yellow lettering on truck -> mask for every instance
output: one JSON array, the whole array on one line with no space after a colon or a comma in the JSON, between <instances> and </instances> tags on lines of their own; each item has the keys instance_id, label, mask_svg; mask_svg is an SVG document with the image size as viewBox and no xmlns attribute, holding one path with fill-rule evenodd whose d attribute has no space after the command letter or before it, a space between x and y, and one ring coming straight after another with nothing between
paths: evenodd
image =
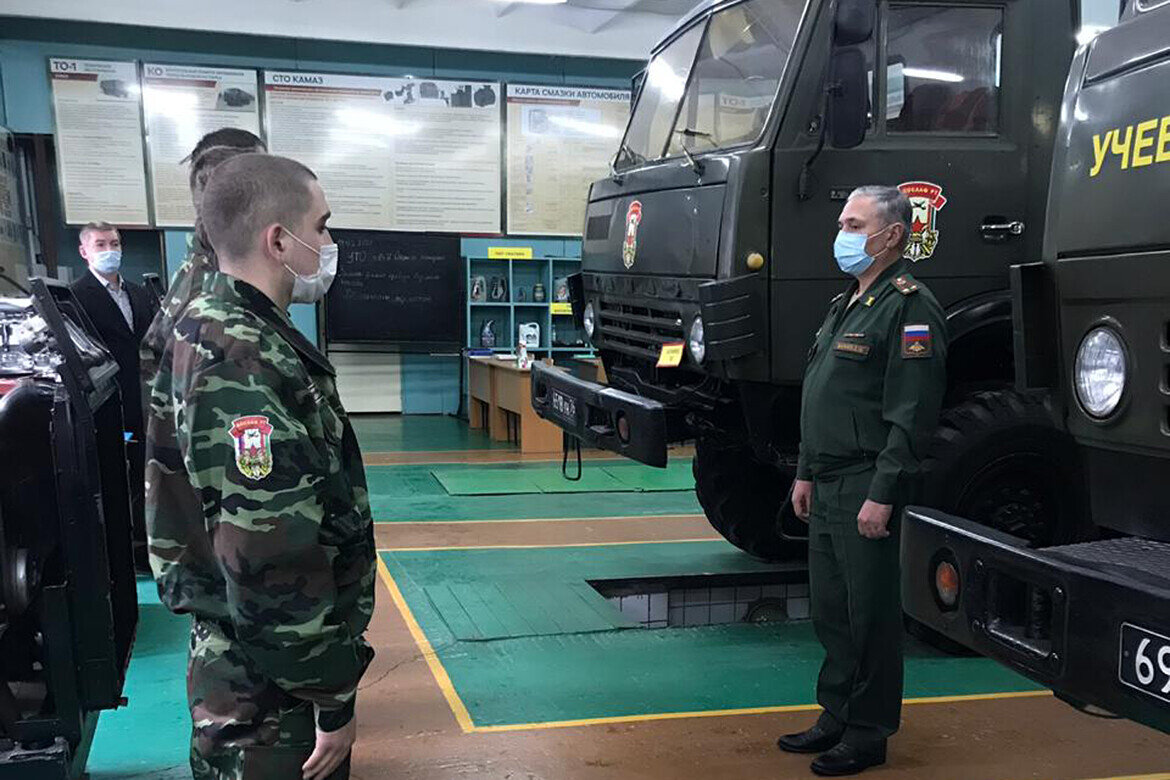
<instances>
[{"instance_id":1,"label":"yellow lettering on truck","mask_svg":"<svg viewBox=\"0 0 1170 780\"><path fill-rule=\"evenodd\" d=\"M1114 130L1110 130L1105 135L1103 140L1099 134L1093 135L1094 154L1095 162L1090 174L1091 178L1097 176L1100 171L1111 144L1111 138L1118 131Z\"/></svg>"},{"instance_id":2,"label":"yellow lettering on truck","mask_svg":"<svg viewBox=\"0 0 1170 780\"><path fill-rule=\"evenodd\" d=\"M1143 167L1153 164L1154 158L1152 154L1143 154L1143 150L1153 148L1155 139L1152 133L1157 128L1159 120L1151 119L1137 125L1137 131L1132 153L1132 161L1133 167Z\"/></svg>"},{"instance_id":3,"label":"yellow lettering on truck","mask_svg":"<svg viewBox=\"0 0 1170 780\"><path fill-rule=\"evenodd\" d=\"M1120 155L1122 159L1120 166L1122 170L1128 169L1130 161L1130 153L1133 134L1133 125L1125 127L1125 137L1123 142L1119 145L1118 141L1121 137L1120 130L1114 132L1114 136L1111 150L1114 155Z\"/></svg>"}]
</instances>

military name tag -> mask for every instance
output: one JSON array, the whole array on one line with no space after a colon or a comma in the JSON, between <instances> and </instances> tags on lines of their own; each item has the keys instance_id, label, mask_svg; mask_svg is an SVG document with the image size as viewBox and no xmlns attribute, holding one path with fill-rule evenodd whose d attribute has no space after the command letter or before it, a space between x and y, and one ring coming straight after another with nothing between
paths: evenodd
<instances>
[{"instance_id":1,"label":"military name tag","mask_svg":"<svg viewBox=\"0 0 1170 780\"><path fill-rule=\"evenodd\" d=\"M684 343L663 343L657 365L657 367L678 367L681 363L685 347Z\"/></svg>"},{"instance_id":2,"label":"military name tag","mask_svg":"<svg viewBox=\"0 0 1170 780\"><path fill-rule=\"evenodd\" d=\"M932 336L929 325L925 324L904 325L902 344L902 358L929 358L932 354Z\"/></svg>"},{"instance_id":3,"label":"military name tag","mask_svg":"<svg viewBox=\"0 0 1170 780\"><path fill-rule=\"evenodd\" d=\"M868 356L871 349L870 345L846 341L837 341L833 346L834 351L847 353L862 356Z\"/></svg>"}]
</instances>

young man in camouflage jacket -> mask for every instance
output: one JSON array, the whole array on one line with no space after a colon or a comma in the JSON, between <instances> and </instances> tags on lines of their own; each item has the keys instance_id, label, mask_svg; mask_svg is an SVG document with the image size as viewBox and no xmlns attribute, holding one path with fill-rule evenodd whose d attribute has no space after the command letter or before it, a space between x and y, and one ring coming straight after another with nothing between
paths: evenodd
<instances>
[{"instance_id":1,"label":"young man in camouflage jacket","mask_svg":"<svg viewBox=\"0 0 1170 780\"><path fill-rule=\"evenodd\" d=\"M374 557L372 526L360 449L338 396L332 365L292 324L286 312L289 302L319 300L336 270L336 248L327 232L328 205L312 171L289 159L246 153L220 164L203 195L202 218L220 265L173 323L150 387L152 399L168 399L174 414L148 420L147 521L154 570L163 603L173 611L194 616L187 688L193 723L191 762L195 780L332 780L348 777L349 755L356 733L354 706L357 686L373 654L363 637L373 611Z\"/></svg>"}]
</instances>

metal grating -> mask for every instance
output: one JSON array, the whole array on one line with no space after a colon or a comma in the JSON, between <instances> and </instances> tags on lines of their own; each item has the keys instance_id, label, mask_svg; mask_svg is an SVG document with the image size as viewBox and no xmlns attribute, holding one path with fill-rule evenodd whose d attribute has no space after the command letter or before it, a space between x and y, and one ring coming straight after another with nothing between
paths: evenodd
<instances>
[{"instance_id":1,"label":"metal grating","mask_svg":"<svg viewBox=\"0 0 1170 780\"><path fill-rule=\"evenodd\" d=\"M600 303L598 328L605 338L607 347L640 357L658 359L662 344L685 341L684 322L679 312L663 308L660 304L653 306L603 298Z\"/></svg>"},{"instance_id":2,"label":"metal grating","mask_svg":"<svg viewBox=\"0 0 1170 780\"><path fill-rule=\"evenodd\" d=\"M1047 552L1056 553L1088 563L1133 569L1164 579L1170 578L1170 544L1136 537L1131 537L1047 548Z\"/></svg>"}]
</instances>

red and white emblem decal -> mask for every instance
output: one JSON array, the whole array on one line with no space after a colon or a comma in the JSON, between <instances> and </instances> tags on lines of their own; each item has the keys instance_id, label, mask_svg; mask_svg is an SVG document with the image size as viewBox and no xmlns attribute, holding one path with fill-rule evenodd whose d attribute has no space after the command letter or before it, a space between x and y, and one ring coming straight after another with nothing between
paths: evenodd
<instances>
[{"instance_id":1,"label":"red and white emblem decal","mask_svg":"<svg viewBox=\"0 0 1170 780\"><path fill-rule=\"evenodd\" d=\"M270 437L273 430L267 417L260 415L251 415L233 420L229 429L230 434L234 440L235 460L238 469L243 476L252 480L261 480L271 473L273 465Z\"/></svg>"},{"instance_id":2,"label":"red and white emblem decal","mask_svg":"<svg viewBox=\"0 0 1170 780\"><path fill-rule=\"evenodd\" d=\"M914 181L900 184L898 188L909 198L912 208L912 222L911 233L906 246L904 257L916 263L932 256L939 239L939 232L937 226L937 213L947 204L947 199L942 193L942 187L934 183L923 181Z\"/></svg>"},{"instance_id":3,"label":"red and white emblem decal","mask_svg":"<svg viewBox=\"0 0 1170 780\"><path fill-rule=\"evenodd\" d=\"M636 258L639 226L642 218L642 204L636 200L629 205L626 217L626 228L622 252L624 265L628 269L632 267Z\"/></svg>"}]
</instances>

